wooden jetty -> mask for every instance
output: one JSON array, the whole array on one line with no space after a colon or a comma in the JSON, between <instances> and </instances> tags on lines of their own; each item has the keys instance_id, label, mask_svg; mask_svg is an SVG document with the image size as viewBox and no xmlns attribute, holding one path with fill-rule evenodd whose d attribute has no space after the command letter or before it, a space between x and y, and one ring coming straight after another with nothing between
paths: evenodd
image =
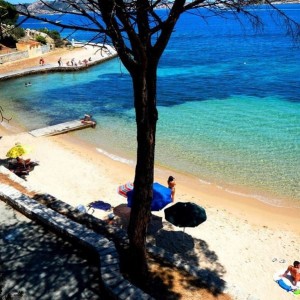
<instances>
[{"instance_id":1,"label":"wooden jetty","mask_svg":"<svg viewBox=\"0 0 300 300\"><path fill-rule=\"evenodd\" d=\"M30 131L29 133L35 137L47 136L51 136L69 132L72 131L78 130L93 126L93 124L86 123L82 123L82 121L80 120L73 120L75 121L70 121L51 126Z\"/></svg>"}]
</instances>

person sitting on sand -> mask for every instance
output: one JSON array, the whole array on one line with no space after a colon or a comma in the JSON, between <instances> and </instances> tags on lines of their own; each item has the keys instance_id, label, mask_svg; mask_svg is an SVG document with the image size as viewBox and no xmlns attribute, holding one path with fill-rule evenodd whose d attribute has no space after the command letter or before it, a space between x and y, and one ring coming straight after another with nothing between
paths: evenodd
<instances>
[{"instance_id":1,"label":"person sitting on sand","mask_svg":"<svg viewBox=\"0 0 300 300\"><path fill-rule=\"evenodd\" d=\"M92 124L92 127L95 128L96 124L96 122L92 120L92 116L88 114L85 114L83 119L81 119L81 122L85 124Z\"/></svg>"},{"instance_id":2,"label":"person sitting on sand","mask_svg":"<svg viewBox=\"0 0 300 300\"><path fill-rule=\"evenodd\" d=\"M171 196L172 202L174 202L175 194L175 188L176 184L175 179L173 176L169 176L167 183L168 183L168 186L171 190Z\"/></svg>"},{"instance_id":3,"label":"person sitting on sand","mask_svg":"<svg viewBox=\"0 0 300 300\"><path fill-rule=\"evenodd\" d=\"M31 159L24 159L26 160L22 159L24 158L18 157L16 159L18 165L23 165L21 166L28 167L26 166L30 165L31 161Z\"/></svg>"},{"instance_id":4,"label":"person sitting on sand","mask_svg":"<svg viewBox=\"0 0 300 300\"><path fill-rule=\"evenodd\" d=\"M299 281L300 283L300 262L298 261L294 261L293 265L288 266L287 270L280 276L283 277L287 277L287 276L289 272L292 277L293 281L292 283L296 286Z\"/></svg>"}]
</instances>

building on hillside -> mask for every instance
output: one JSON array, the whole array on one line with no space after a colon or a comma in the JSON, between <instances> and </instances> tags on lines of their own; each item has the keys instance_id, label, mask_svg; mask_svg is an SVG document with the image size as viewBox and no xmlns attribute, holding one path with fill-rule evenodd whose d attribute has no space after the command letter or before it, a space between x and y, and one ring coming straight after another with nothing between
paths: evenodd
<instances>
[{"instance_id":1,"label":"building on hillside","mask_svg":"<svg viewBox=\"0 0 300 300\"><path fill-rule=\"evenodd\" d=\"M48 52L51 51L51 48L49 44L45 45L43 45L40 43L36 41L29 40L27 41L18 41L20 42L16 43L16 47L18 51L27 51L29 57L35 57L43 55L43 54Z\"/></svg>"}]
</instances>

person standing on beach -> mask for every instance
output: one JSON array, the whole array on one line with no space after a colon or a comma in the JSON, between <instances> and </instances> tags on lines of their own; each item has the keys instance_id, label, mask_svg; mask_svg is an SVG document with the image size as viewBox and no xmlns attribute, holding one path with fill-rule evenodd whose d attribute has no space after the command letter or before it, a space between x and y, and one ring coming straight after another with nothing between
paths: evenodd
<instances>
[{"instance_id":1,"label":"person standing on beach","mask_svg":"<svg viewBox=\"0 0 300 300\"><path fill-rule=\"evenodd\" d=\"M294 261L293 265L288 266L287 270L280 276L282 277L286 277L288 273L290 273L293 279L293 280L292 284L296 286L299 281L300 283L300 262L298 261Z\"/></svg>"},{"instance_id":2,"label":"person standing on beach","mask_svg":"<svg viewBox=\"0 0 300 300\"><path fill-rule=\"evenodd\" d=\"M176 182L174 177L173 176L169 176L167 183L168 183L168 186L171 190L171 196L172 202L174 202L175 196L175 190Z\"/></svg>"},{"instance_id":3,"label":"person standing on beach","mask_svg":"<svg viewBox=\"0 0 300 300\"><path fill-rule=\"evenodd\" d=\"M62 64L62 61L61 56L58 61L59 68Z\"/></svg>"},{"instance_id":4,"label":"person standing on beach","mask_svg":"<svg viewBox=\"0 0 300 300\"><path fill-rule=\"evenodd\" d=\"M45 62L42 56L39 61L39 63L42 67L43 66Z\"/></svg>"}]
</instances>

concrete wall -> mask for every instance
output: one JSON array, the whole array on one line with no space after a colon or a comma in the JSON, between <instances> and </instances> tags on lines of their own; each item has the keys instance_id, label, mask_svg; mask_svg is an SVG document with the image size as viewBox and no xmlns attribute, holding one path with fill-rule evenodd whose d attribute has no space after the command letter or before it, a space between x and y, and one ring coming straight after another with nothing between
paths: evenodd
<instances>
[{"instance_id":1,"label":"concrete wall","mask_svg":"<svg viewBox=\"0 0 300 300\"><path fill-rule=\"evenodd\" d=\"M51 48L50 45L46 44L48 45L44 45L37 47L31 47L31 48L24 51L19 51L6 54L0 55L0 64L6 63L7 62L11 62L22 59L31 57L35 57L40 56L46 53L50 52Z\"/></svg>"},{"instance_id":2,"label":"concrete wall","mask_svg":"<svg viewBox=\"0 0 300 300\"><path fill-rule=\"evenodd\" d=\"M3 63L10 62L26 58L29 58L29 54L28 51L20 51L16 52L0 55L0 63Z\"/></svg>"}]
</instances>

